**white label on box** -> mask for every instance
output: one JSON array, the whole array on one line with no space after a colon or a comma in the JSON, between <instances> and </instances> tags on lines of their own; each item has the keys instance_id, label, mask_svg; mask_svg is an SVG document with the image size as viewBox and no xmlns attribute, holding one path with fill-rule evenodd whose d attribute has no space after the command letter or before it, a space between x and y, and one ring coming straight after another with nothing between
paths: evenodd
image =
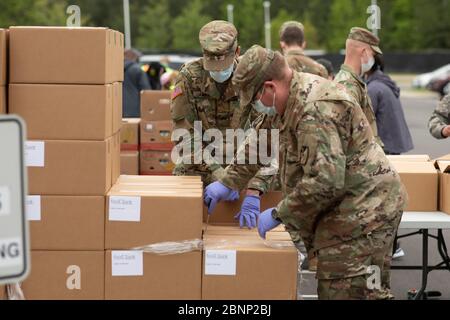
<instances>
[{"instance_id":1,"label":"white label on box","mask_svg":"<svg viewBox=\"0 0 450 320\"><path fill-rule=\"evenodd\" d=\"M205 275L225 275L236 276L236 250L205 250Z\"/></svg>"},{"instance_id":2,"label":"white label on box","mask_svg":"<svg viewBox=\"0 0 450 320\"><path fill-rule=\"evenodd\" d=\"M45 142L43 141L27 141L25 144L25 162L27 167L44 167L45 163Z\"/></svg>"},{"instance_id":3,"label":"white label on box","mask_svg":"<svg viewBox=\"0 0 450 320\"><path fill-rule=\"evenodd\" d=\"M11 196L9 187L5 186L0 186L0 216L5 215L9 215L11 211L11 207L10 209L11 203Z\"/></svg>"},{"instance_id":4,"label":"white label on box","mask_svg":"<svg viewBox=\"0 0 450 320\"><path fill-rule=\"evenodd\" d=\"M143 251L111 251L112 263L112 276L143 276Z\"/></svg>"},{"instance_id":5,"label":"white label on box","mask_svg":"<svg viewBox=\"0 0 450 320\"><path fill-rule=\"evenodd\" d=\"M109 201L109 221L123 221L140 222L141 197L116 196L110 196Z\"/></svg>"},{"instance_id":6,"label":"white label on box","mask_svg":"<svg viewBox=\"0 0 450 320\"><path fill-rule=\"evenodd\" d=\"M26 201L26 215L28 220L31 221L40 221L41 219L41 196L27 196Z\"/></svg>"},{"instance_id":7,"label":"white label on box","mask_svg":"<svg viewBox=\"0 0 450 320\"><path fill-rule=\"evenodd\" d=\"M10 267L20 265L22 264L23 255L22 248L22 240L19 238L11 238L7 239L0 239L0 249L2 253L0 256L0 268L5 267Z\"/></svg>"}]
</instances>

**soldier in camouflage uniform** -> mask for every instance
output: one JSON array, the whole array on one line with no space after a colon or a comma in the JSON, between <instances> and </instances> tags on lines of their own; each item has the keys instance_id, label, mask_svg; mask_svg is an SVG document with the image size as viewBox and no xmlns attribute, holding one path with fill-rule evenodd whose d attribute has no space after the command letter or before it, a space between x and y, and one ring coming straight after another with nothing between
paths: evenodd
<instances>
[{"instance_id":1,"label":"soldier in camouflage uniform","mask_svg":"<svg viewBox=\"0 0 450 320\"><path fill-rule=\"evenodd\" d=\"M357 102L362 109L379 144L383 146L382 142L378 135L376 120L371 101L367 91L367 86L361 77L371 69L375 61L374 54L382 54L379 44L379 39L371 32L363 28L353 27L346 42L346 55L344 63L333 81L335 81L344 85L347 89L349 93Z\"/></svg>"},{"instance_id":2,"label":"soldier in camouflage uniform","mask_svg":"<svg viewBox=\"0 0 450 320\"><path fill-rule=\"evenodd\" d=\"M428 126L431 134L437 139L447 139L450 135L450 94L447 94L438 105L429 121Z\"/></svg>"},{"instance_id":3,"label":"soldier in camouflage uniform","mask_svg":"<svg viewBox=\"0 0 450 320\"><path fill-rule=\"evenodd\" d=\"M178 144L192 144L191 154L183 155L191 159L191 165L184 161L177 163L173 173L177 175L190 175L201 176L205 186L210 184L220 178L226 165L226 151L227 145L233 142L226 142L226 130L243 128L246 121L244 113L240 107L238 92L231 82L231 76L237 65L237 61L240 51L238 44L238 33L234 25L225 21L212 21L204 26L200 31L199 38L203 51L203 57L183 66L177 79L172 96L171 113L175 129L187 129L190 133L190 139L179 141ZM204 161L200 164L194 164L194 155L195 151L202 153L203 148L194 149L194 121L201 121L202 127L201 135L208 129L219 129L224 137L223 153L224 157L222 164L216 161ZM236 218L240 219L241 226L256 227L256 214L259 214L259 195L267 191L272 181L272 177L264 174L258 174L250 181L241 212ZM234 194L229 200L237 200L238 195Z\"/></svg>"},{"instance_id":4,"label":"soldier in camouflage uniform","mask_svg":"<svg viewBox=\"0 0 450 320\"><path fill-rule=\"evenodd\" d=\"M233 77L233 82L241 88L241 103L261 103L267 107L273 100L277 115L270 123L262 122L261 127L280 128L280 172L284 197L277 207L265 211L259 216L258 231L264 239L266 232L283 222L289 230L298 230L308 249L318 253L318 293L320 299L383 299L391 297L389 287L389 272L393 241L408 197L399 176L376 141L365 116L360 107L341 85L314 75L292 71L282 56L269 50L254 45L243 57ZM220 194L210 195L209 186L205 191L205 204L211 206L234 190L242 189L258 169L259 165L232 165L226 168L224 178L213 184L220 184L227 190ZM381 272L378 285L371 286L372 270Z\"/></svg>"},{"instance_id":5,"label":"soldier in camouflage uniform","mask_svg":"<svg viewBox=\"0 0 450 320\"><path fill-rule=\"evenodd\" d=\"M284 23L280 29L280 45L289 65L293 70L314 74L328 79L328 73L325 67L305 55L304 52L306 45L304 34L304 26L299 22L293 21L289 21Z\"/></svg>"}]
</instances>

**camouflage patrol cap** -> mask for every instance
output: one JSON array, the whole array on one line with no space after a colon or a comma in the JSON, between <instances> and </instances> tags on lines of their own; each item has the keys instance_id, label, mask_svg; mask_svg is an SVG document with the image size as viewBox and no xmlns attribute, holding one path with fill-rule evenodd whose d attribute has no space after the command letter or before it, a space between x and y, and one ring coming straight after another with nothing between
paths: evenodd
<instances>
[{"instance_id":1,"label":"camouflage patrol cap","mask_svg":"<svg viewBox=\"0 0 450 320\"><path fill-rule=\"evenodd\" d=\"M234 25L226 21L218 20L210 22L201 28L199 35L199 40L202 47L204 58L204 69L210 71L221 71L226 69L234 62L236 49L238 45L237 41L238 33Z\"/></svg>"},{"instance_id":2,"label":"camouflage patrol cap","mask_svg":"<svg viewBox=\"0 0 450 320\"><path fill-rule=\"evenodd\" d=\"M302 23L295 21L288 21L284 23L283 24L279 31L279 36L281 37L287 28L297 28L304 32L304 26Z\"/></svg>"},{"instance_id":3,"label":"camouflage patrol cap","mask_svg":"<svg viewBox=\"0 0 450 320\"><path fill-rule=\"evenodd\" d=\"M366 29L358 27L353 27L350 31L348 38L354 40L362 42L367 44L371 46L371 47L375 52L379 54L383 54L379 46L380 41L378 37L373 34L373 33Z\"/></svg>"},{"instance_id":4,"label":"camouflage patrol cap","mask_svg":"<svg viewBox=\"0 0 450 320\"><path fill-rule=\"evenodd\" d=\"M234 85L238 86L240 90L240 102L242 106L246 106L251 103L254 97L265 81L267 81L267 71L274 60L276 53L271 50L266 49L258 45L254 45L243 55L234 74L232 81Z\"/></svg>"}]
</instances>

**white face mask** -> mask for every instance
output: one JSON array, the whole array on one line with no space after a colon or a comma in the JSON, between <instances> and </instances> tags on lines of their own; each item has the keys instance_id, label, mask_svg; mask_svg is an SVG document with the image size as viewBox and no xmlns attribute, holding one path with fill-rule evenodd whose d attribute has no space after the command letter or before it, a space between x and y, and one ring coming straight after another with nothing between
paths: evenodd
<instances>
[{"instance_id":1,"label":"white face mask","mask_svg":"<svg viewBox=\"0 0 450 320\"><path fill-rule=\"evenodd\" d=\"M370 71L375 63L375 60L373 56L371 56L366 64L365 64L361 58L361 76L362 76L369 71Z\"/></svg>"},{"instance_id":2,"label":"white face mask","mask_svg":"<svg viewBox=\"0 0 450 320\"><path fill-rule=\"evenodd\" d=\"M274 93L272 106L267 106L262 103L261 99L258 100L253 103L253 107L257 112L269 115L270 116L274 116L276 113L275 105L276 93ZM264 93L264 88L263 91L261 95L262 97Z\"/></svg>"},{"instance_id":3,"label":"white face mask","mask_svg":"<svg viewBox=\"0 0 450 320\"><path fill-rule=\"evenodd\" d=\"M230 67L224 70L220 71L210 71L210 76L218 83L223 83L229 79L231 77L234 70L234 65L233 63Z\"/></svg>"}]
</instances>

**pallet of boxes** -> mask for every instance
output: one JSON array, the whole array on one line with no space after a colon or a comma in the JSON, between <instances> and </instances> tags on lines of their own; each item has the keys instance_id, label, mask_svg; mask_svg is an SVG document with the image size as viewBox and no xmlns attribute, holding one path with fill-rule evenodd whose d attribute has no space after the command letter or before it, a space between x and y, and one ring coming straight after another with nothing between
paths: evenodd
<instances>
[{"instance_id":1,"label":"pallet of boxes","mask_svg":"<svg viewBox=\"0 0 450 320\"><path fill-rule=\"evenodd\" d=\"M106 255L105 260L105 298L109 300L122 299L194 300L231 299L296 299L297 263L297 252L288 234L282 230L276 230L268 234L267 241L263 241L255 230L240 229L232 218L241 203L224 203L219 205L215 216L208 227L204 225L202 217L204 212L202 183L199 177L153 176L121 176L108 194L105 234ZM279 200L279 194L263 198L263 206L273 206L274 202Z\"/></svg>"},{"instance_id":2,"label":"pallet of boxes","mask_svg":"<svg viewBox=\"0 0 450 320\"><path fill-rule=\"evenodd\" d=\"M121 33L105 28L10 27L10 62L9 113L21 116L27 124L26 163L28 170L29 195L26 206L30 227L31 259L31 273L21 286L26 299L104 299L104 255L105 197L120 175L120 130L122 113L123 37Z\"/></svg>"},{"instance_id":3,"label":"pallet of boxes","mask_svg":"<svg viewBox=\"0 0 450 320\"><path fill-rule=\"evenodd\" d=\"M171 95L171 91L141 91L141 111L140 134L140 175L171 175L174 167L171 155L173 144L171 140L173 129L173 124L170 111Z\"/></svg>"}]
</instances>

